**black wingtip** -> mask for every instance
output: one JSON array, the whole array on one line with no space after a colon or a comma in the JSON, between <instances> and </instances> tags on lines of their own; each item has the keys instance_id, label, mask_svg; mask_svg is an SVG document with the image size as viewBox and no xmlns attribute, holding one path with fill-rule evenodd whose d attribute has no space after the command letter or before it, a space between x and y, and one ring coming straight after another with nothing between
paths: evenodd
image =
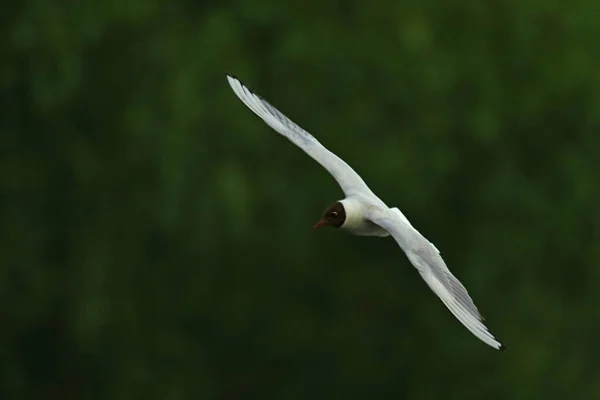
<instances>
[{"instance_id":1,"label":"black wingtip","mask_svg":"<svg viewBox=\"0 0 600 400\"><path fill-rule=\"evenodd\" d=\"M501 344L501 347L500 345L499 351L506 351L507 349L507 347Z\"/></svg>"}]
</instances>

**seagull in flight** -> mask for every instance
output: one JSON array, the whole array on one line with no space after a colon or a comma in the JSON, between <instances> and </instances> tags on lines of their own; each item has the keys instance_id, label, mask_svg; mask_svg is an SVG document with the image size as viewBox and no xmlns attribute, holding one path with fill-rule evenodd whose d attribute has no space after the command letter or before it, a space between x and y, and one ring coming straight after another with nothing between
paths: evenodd
<instances>
[{"instance_id":1,"label":"seagull in flight","mask_svg":"<svg viewBox=\"0 0 600 400\"><path fill-rule=\"evenodd\" d=\"M342 229L354 235L387 237L391 235L430 288L457 319L475 336L494 349L505 350L506 348L488 329L483 322L483 318L463 285L448 269L437 248L416 229L411 224L397 207L390 208L378 197L374 194L359 175L345 162L325 147L309 133L293 122L263 98L252 91L233 75L227 74L228 83L241 101L268 125L277 132L288 139L321 165L333 176L345 194L344 198L327 207L313 229L328 226Z\"/></svg>"}]
</instances>

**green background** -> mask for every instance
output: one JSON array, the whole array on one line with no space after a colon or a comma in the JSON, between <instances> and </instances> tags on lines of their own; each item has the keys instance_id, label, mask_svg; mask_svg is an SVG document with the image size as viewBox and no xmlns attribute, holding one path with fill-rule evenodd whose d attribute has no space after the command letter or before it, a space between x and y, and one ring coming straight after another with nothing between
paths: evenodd
<instances>
[{"instance_id":1,"label":"green background","mask_svg":"<svg viewBox=\"0 0 600 400\"><path fill-rule=\"evenodd\" d=\"M7 0L0 11L0 399L596 399L600 398L600 243L600 8L597 1L520 0L469 2L455 0L286 2L271 0L212 2L139 0L59 2ZM452 272L465 284L491 329L510 349L502 354L485 345L463 328L429 289L392 239L360 238L332 229L310 230L325 207L343 195L324 169L264 124L237 99L225 80L226 70L234 74L349 163L388 205L399 207L416 227L439 248Z\"/></svg>"}]
</instances>

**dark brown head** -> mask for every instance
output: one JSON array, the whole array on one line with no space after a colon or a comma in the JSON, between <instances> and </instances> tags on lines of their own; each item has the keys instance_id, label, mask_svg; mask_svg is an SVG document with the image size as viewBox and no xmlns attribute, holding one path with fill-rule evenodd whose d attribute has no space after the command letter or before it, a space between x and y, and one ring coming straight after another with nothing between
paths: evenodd
<instances>
[{"instance_id":1,"label":"dark brown head","mask_svg":"<svg viewBox=\"0 0 600 400\"><path fill-rule=\"evenodd\" d=\"M313 229L317 229L322 226L329 225L338 228L342 226L345 221L346 217L346 213L344 208L341 202L336 202L325 210L321 218L313 227Z\"/></svg>"}]
</instances>

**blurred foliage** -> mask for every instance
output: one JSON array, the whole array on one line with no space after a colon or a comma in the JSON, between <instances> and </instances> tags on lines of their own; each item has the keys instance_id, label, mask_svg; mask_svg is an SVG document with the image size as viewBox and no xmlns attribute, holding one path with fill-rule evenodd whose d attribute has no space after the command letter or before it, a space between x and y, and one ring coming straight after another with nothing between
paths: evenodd
<instances>
[{"instance_id":1,"label":"blurred foliage","mask_svg":"<svg viewBox=\"0 0 600 400\"><path fill-rule=\"evenodd\" d=\"M0 194L0 299L0 399L392 399L596 399L600 397L599 302L600 202L600 17L597 1L562 2L543 0L473 2L429 0L406 2L280 2L271 0L216 2L136 0L67 3L7 0L0 14ZM460 325L424 283L392 239L359 238L331 229L313 233L309 227L342 192L325 170L255 117L235 96L225 81L225 70L235 74L355 168L384 201L403 210L412 223L440 249L451 270L464 282L493 332L510 347L504 354L485 346Z\"/></svg>"}]
</instances>

